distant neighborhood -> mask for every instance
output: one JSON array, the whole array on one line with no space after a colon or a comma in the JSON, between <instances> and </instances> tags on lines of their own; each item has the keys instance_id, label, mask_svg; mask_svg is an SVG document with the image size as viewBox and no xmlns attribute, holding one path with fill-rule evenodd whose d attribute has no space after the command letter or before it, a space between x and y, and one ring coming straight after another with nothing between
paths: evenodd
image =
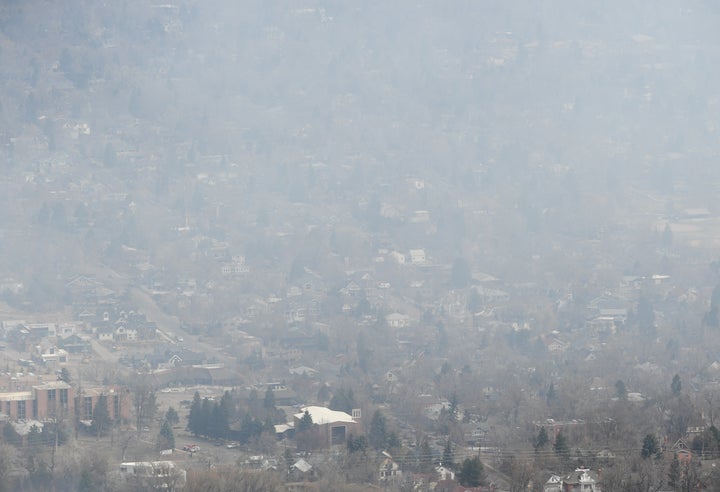
<instances>
[{"instance_id":1,"label":"distant neighborhood","mask_svg":"<svg viewBox=\"0 0 720 492\"><path fill-rule=\"evenodd\" d=\"M481 2L443 6L414 2L376 2L284 4L269 2L78 2L4 2L0 7L0 201L0 490L110 492L130 490L477 492L662 492L720 490L720 350L720 227L718 147L717 38L720 10L711 2L672 4L585 3Z\"/></svg>"}]
</instances>

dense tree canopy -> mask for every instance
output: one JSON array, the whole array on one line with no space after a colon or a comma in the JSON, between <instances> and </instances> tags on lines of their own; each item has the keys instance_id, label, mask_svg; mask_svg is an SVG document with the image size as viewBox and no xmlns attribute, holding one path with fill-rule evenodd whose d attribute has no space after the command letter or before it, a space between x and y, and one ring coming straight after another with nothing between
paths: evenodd
<instances>
[{"instance_id":1,"label":"dense tree canopy","mask_svg":"<svg viewBox=\"0 0 720 492\"><path fill-rule=\"evenodd\" d=\"M483 464L477 456L472 458L467 458L463 461L459 471L458 472L457 477L460 484L467 487L477 487L483 484L485 480L485 473Z\"/></svg>"}]
</instances>

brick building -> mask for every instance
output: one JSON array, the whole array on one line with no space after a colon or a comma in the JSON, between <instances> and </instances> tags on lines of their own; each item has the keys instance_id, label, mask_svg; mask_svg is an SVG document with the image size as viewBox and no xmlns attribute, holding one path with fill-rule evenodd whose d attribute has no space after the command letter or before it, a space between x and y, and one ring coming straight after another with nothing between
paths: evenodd
<instances>
[{"instance_id":1,"label":"brick building","mask_svg":"<svg viewBox=\"0 0 720 492\"><path fill-rule=\"evenodd\" d=\"M93 412L97 404L98 400L102 395L106 396L109 417L113 421L122 421L126 422L131 421L133 408L132 397L129 388L118 386L109 386L111 387L83 388L78 396L78 405L80 420L90 421L93 417Z\"/></svg>"},{"instance_id":2,"label":"brick building","mask_svg":"<svg viewBox=\"0 0 720 492\"><path fill-rule=\"evenodd\" d=\"M352 434L357 435L361 435L361 428L358 422L350 415L344 412L331 410L325 407L313 406L301 408L301 412L294 415L294 428L297 430L300 426L300 421L303 417L306 410L308 412L316 429L319 433L322 443L326 446L345 444L347 437Z\"/></svg>"},{"instance_id":3,"label":"brick building","mask_svg":"<svg viewBox=\"0 0 720 492\"><path fill-rule=\"evenodd\" d=\"M31 386L30 390L5 392L0 393L0 413L4 415L10 420L45 420L53 418L62 414L69 415L73 414L75 398L73 387L62 381L52 381Z\"/></svg>"}]
</instances>

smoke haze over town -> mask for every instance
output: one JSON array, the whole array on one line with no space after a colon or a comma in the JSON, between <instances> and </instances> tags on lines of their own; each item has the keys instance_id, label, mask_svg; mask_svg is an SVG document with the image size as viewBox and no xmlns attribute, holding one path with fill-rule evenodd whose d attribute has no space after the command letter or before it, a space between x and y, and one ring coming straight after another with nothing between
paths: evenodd
<instances>
[{"instance_id":1,"label":"smoke haze over town","mask_svg":"<svg viewBox=\"0 0 720 492\"><path fill-rule=\"evenodd\" d=\"M0 490L363 491L671 491L720 490L720 433L714 424L720 401L720 7L709 1L602 2L499 0L435 2L225 1L2 1L0 15Z\"/></svg>"}]
</instances>

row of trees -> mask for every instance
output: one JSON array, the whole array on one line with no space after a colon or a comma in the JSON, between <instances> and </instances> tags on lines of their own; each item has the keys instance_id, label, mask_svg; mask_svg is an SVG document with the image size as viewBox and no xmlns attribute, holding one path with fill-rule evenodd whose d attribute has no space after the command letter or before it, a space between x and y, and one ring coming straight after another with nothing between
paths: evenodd
<instances>
[{"instance_id":1,"label":"row of trees","mask_svg":"<svg viewBox=\"0 0 720 492\"><path fill-rule=\"evenodd\" d=\"M212 438L229 439L231 431L230 426L234 423L239 422L238 430L232 437L238 439L242 444L257 440L265 433L274 440L275 436L274 426L278 421L285 422L285 412L276 408L273 391L268 390L261 401L257 396L257 392L253 391L247 400L244 408L240 409L233 395L226 390L219 402L208 398L201 399L199 393L195 392L188 419L188 430L196 435Z\"/></svg>"},{"instance_id":2,"label":"row of trees","mask_svg":"<svg viewBox=\"0 0 720 492\"><path fill-rule=\"evenodd\" d=\"M188 430L195 435L203 436L213 438L227 438L230 428L230 418L234 413L234 407L230 393L226 391L219 402L207 398L201 399L199 392L195 392L188 419Z\"/></svg>"}]
</instances>

